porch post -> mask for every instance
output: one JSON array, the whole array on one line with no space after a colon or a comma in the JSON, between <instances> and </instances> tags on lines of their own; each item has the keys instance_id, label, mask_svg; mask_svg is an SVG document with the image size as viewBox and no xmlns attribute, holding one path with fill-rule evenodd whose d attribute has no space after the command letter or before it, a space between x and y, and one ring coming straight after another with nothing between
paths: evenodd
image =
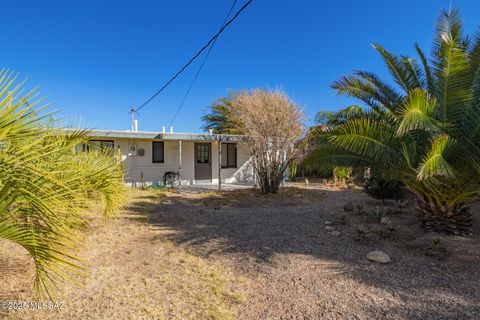
<instances>
[{"instance_id":1,"label":"porch post","mask_svg":"<svg viewBox=\"0 0 480 320\"><path fill-rule=\"evenodd\" d=\"M179 151L179 179L180 179L179 183L181 186L182 174L182 141L180 140L178 141Z\"/></svg>"},{"instance_id":2,"label":"porch post","mask_svg":"<svg viewBox=\"0 0 480 320\"><path fill-rule=\"evenodd\" d=\"M222 154L222 141L220 137L219 136L218 143L218 189L220 192L221 188L221 172Z\"/></svg>"}]
</instances>

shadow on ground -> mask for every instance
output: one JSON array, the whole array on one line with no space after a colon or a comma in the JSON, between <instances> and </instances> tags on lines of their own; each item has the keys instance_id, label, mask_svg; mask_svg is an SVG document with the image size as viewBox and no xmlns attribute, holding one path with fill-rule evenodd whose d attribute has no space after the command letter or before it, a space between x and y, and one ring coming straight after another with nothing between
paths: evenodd
<instances>
[{"instance_id":1,"label":"shadow on ground","mask_svg":"<svg viewBox=\"0 0 480 320\"><path fill-rule=\"evenodd\" d=\"M285 313L295 317L319 317L335 319L350 317L362 319L480 319L478 268L480 261L478 235L480 231L476 223L473 238L443 237L441 242L448 246L449 255L441 258L426 255L425 250L431 243L432 235L426 235L418 228L413 217L413 207L409 206L391 217L396 223L396 230L388 237L376 236L365 243L354 242L356 223L370 220L360 214L343 212L343 205L348 201L362 204L368 212L376 203L360 190L336 190L321 188L288 188L279 194L265 196L251 190L240 190L217 193L211 192L201 194L183 193L173 194L165 198L152 210L145 210L146 203L151 203L152 198L142 199L132 203L130 210L136 213L133 217L168 231L163 237L195 254L221 261L257 281L251 300L245 310L245 319L272 317ZM385 250L394 261L386 266L369 262L364 258L367 252L376 249ZM323 229L325 220L330 220L341 234L338 238Z\"/></svg>"}]
</instances>

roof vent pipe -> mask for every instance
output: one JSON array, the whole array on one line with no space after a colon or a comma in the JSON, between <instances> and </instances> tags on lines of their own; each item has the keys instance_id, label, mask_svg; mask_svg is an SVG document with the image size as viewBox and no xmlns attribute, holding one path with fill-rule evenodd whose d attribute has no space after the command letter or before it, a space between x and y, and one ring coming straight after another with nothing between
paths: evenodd
<instances>
[{"instance_id":1,"label":"roof vent pipe","mask_svg":"<svg viewBox=\"0 0 480 320\"><path fill-rule=\"evenodd\" d=\"M134 126L133 131L136 132L138 131L138 121L136 118L134 121Z\"/></svg>"},{"instance_id":2,"label":"roof vent pipe","mask_svg":"<svg viewBox=\"0 0 480 320\"><path fill-rule=\"evenodd\" d=\"M213 135L213 129L209 129L209 134L212 135Z\"/></svg>"},{"instance_id":3,"label":"roof vent pipe","mask_svg":"<svg viewBox=\"0 0 480 320\"><path fill-rule=\"evenodd\" d=\"M166 133L166 128L164 125L162 128L162 133Z\"/></svg>"},{"instance_id":4,"label":"roof vent pipe","mask_svg":"<svg viewBox=\"0 0 480 320\"><path fill-rule=\"evenodd\" d=\"M170 133L173 133L173 126L170 126Z\"/></svg>"}]
</instances>

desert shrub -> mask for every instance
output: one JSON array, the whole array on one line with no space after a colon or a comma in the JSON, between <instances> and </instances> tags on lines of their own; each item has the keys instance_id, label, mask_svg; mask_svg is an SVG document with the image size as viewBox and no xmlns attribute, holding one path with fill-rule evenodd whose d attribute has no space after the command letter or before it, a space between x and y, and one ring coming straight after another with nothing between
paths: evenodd
<instances>
[{"instance_id":1,"label":"desert shrub","mask_svg":"<svg viewBox=\"0 0 480 320\"><path fill-rule=\"evenodd\" d=\"M365 192L366 192L371 196L376 199L381 199L379 200L388 199L403 199L403 193L400 182L393 180L387 180L378 175L373 175L368 178L364 179L363 183Z\"/></svg>"},{"instance_id":2,"label":"desert shrub","mask_svg":"<svg viewBox=\"0 0 480 320\"><path fill-rule=\"evenodd\" d=\"M302 137L304 130L303 120L304 116L299 106L290 99L287 94L279 90L266 90L256 89L239 92L232 103L230 119L235 125L239 133L243 135L251 154L251 164L258 178L260 189L265 193L277 193L287 170L300 152L297 142Z\"/></svg>"},{"instance_id":3,"label":"desert shrub","mask_svg":"<svg viewBox=\"0 0 480 320\"><path fill-rule=\"evenodd\" d=\"M352 168L350 167L346 167L338 166L333 169L333 174L335 182L338 183L345 184L351 181L352 181Z\"/></svg>"}]
</instances>

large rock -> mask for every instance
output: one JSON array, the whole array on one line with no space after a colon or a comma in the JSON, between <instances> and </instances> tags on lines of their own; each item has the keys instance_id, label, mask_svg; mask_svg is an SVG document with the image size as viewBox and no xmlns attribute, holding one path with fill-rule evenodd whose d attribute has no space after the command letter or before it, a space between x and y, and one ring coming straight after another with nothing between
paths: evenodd
<instances>
[{"instance_id":1,"label":"large rock","mask_svg":"<svg viewBox=\"0 0 480 320\"><path fill-rule=\"evenodd\" d=\"M332 226L326 226L324 229L327 231L333 231L336 229Z\"/></svg>"},{"instance_id":2,"label":"large rock","mask_svg":"<svg viewBox=\"0 0 480 320\"><path fill-rule=\"evenodd\" d=\"M381 251L371 251L366 256L368 260L379 263L387 263L391 262L391 259L385 252Z\"/></svg>"},{"instance_id":3,"label":"large rock","mask_svg":"<svg viewBox=\"0 0 480 320\"><path fill-rule=\"evenodd\" d=\"M355 211L354 210L354 206L352 202L351 201L347 201L349 202L345 203L344 207L344 211L349 212Z\"/></svg>"},{"instance_id":4,"label":"large rock","mask_svg":"<svg viewBox=\"0 0 480 320\"><path fill-rule=\"evenodd\" d=\"M393 228L393 223L390 218L386 217L382 217L380 223L391 229Z\"/></svg>"},{"instance_id":5,"label":"large rock","mask_svg":"<svg viewBox=\"0 0 480 320\"><path fill-rule=\"evenodd\" d=\"M329 226L333 225L332 221L326 220L324 223L324 225Z\"/></svg>"},{"instance_id":6,"label":"large rock","mask_svg":"<svg viewBox=\"0 0 480 320\"><path fill-rule=\"evenodd\" d=\"M335 230L331 232L331 236L332 235L336 237L340 236L341 234L339 231Z\"/></svg>"}]
</instances>

